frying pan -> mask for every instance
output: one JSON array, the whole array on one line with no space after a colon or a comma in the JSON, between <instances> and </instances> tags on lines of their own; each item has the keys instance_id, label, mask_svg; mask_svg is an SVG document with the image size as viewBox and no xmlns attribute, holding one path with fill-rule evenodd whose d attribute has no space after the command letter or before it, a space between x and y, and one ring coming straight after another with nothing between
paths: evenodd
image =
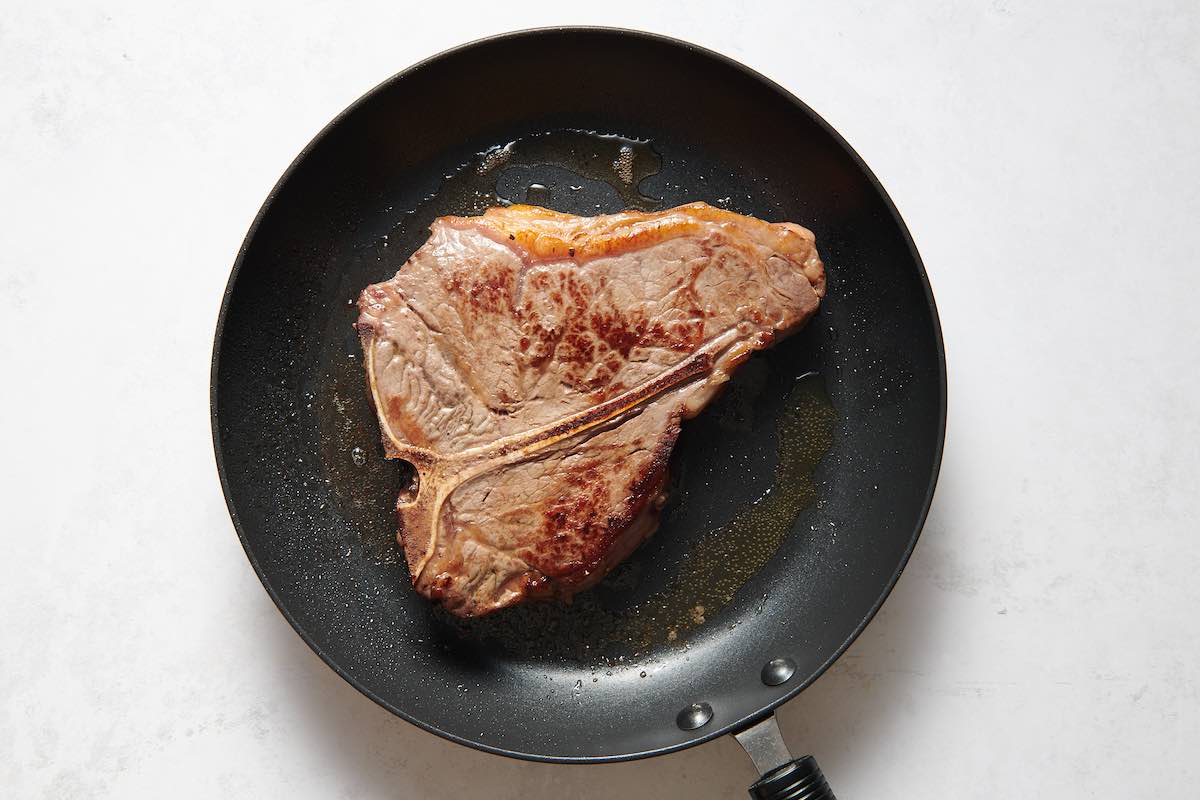
<instances>
[{"instance_id":1,"label":"frying pan","mask_svg":"<svg viewBox=\"0 0 1200 800\"><path fill-rule=\"evenodd\" d=\"M248 556L274 602L302 638L344 679L394 714L448 739L494 753L539 761L608 762L665 754L734 732L765 776L750 791L758 797L833 797L812 758L791 760L775 727L773 710L819 677L867 625L889 593L915 544L932 498L942 451L946 411L944 354L934 301L919 256L894 206L864 163L829 125L781 87L721 55L662 36L614 29L556 28L505 34L447 51L394 76L351 105L308 145L273 189L246 236L224 295L213 350L211 407L216 460L230 513ZM365 285L388 278L421 243L434 216L526 199L576 214L702 200L766 219L795 221L812 229L828 269L828 297L806 329L747 362L715 405L686 425L671 464L672 499L658 533L606 582L576 603L506 611L473 625L458 624L414 593L394 539L393 505L404 465L384 460L363 381L352 301ZM796 386L815 382L829 405L827 445L810 470L808 499L789 510L776 540L742 545L738 587L662 636L630 623L668 590L712 598L719 575L688 567L724 546L719 536L780 487L780 426L795 410ZM626 141L641 160L632 186L604 178L605 148ZM492 169L485 155L512 141L513 158Z\"/></svg>"}]
</instances>

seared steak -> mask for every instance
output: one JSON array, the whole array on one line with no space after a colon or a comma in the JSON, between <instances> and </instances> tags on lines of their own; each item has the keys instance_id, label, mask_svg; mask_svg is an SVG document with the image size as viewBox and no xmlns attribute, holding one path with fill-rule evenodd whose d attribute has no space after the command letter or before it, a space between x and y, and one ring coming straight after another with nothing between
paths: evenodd
<instances>
[{"instance_id":1,"label":"seared steak","mask_svg":"<svg viewBox=\"0 0 1200 800\"><path fill-rule=\"evenodd\" d=\"M460 616L482 615L533 597L567 597L593 584L653 532L658 523L669 455L684 419L697 415L741 361L812 317L824 292L824 271L810 231L790 223L769 223L697 203L658 213L623 213L586 219L529 206L490 209L481 216L436 219L429 239L391 280L368 287L360 296L358 321L368 378L388 457L411 461L417 476L398 499L399 535L416 589Z\"/></svg>"}]
</instances>

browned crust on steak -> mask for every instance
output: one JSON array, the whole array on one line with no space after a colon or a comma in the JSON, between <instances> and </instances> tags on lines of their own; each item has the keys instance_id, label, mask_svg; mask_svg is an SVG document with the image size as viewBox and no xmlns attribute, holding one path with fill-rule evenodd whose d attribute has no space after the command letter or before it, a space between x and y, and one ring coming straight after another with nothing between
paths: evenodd
<instances>
[{"instance_id":1,"label":"browned crust on steak","mask_svg":"<svg viewBox=\"0 0 1200 800\"><path fill-rule=\"evenodd\" d=\"M530 566L549 579L545 594L566 598L595 584L614 566L625 558L656 528L663 505L669 458L680 431L677 419L666 431L647 468L633 476L626 486L626 500L616 513L607 514L594 539L589 540L589 549L583 561L564 562L552 541L541 540L527 553ZM583 474L563 477L570 492L561 503L547 510L545 519L550 530L561 530L605 512L600 493L595 490L595 482L604 476ZM639 536L628 536L639 517L650 531ZM626 546L620 546L623 538L627 539Z\"/></svg>"}]
</instances>

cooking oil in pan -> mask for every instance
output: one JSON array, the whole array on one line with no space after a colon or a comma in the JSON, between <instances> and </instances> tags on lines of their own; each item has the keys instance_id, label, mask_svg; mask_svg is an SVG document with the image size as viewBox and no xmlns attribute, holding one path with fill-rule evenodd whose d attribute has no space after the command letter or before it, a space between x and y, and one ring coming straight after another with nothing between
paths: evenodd
<instances>
[{"instance_id":1,"label":"cooking oil in pan","mask_svg":"<svg viewBox=\"0 0 1200 800\"><path fill-rule=\"evenodd\" d=\"M364 552L370 558L383 564L402 561L396 541L395 502L410 465L406 462L386 461L382 456L377 425L366 390L361 360L344 357L329 364L319 402L315 404L320 459L331 488L330 501L340 514L356 521L355 528Z\"/></svg>"},{"instance_id":2,"label":"cooking oil in pan","mask_svg":"<svg viewBox=\"0 0 1200 800\"><path fill-rule=\"evenodd\" d=\"M800 378L788 397L777 425L778 455L774 480L762 496L725 524L706 534L692 549L676 577L662 595L645 604L645 638L655 640L665 631L665 639L675 641L681 632L700 624L732 600L735 594L768 562L788 535L799 513L816 501L815 469L832 445L835 414L822 381L815 373Z\"/></svg>"},{"instance_id":3,"label":"cooking oil in pan","mask_svg":"<svg viewBox=\"0 0 1200 800\"><path fill-rule=\"evenodd\" d=\"M515 202L521 198L507 196L498 188L501 168L550 166L585 179L605 183L617 191L623 207L651 211L661 207L661 200L640 194L639 187L644 179L658 172L661 166L661 159L648 140L632 139L617 135L570 129L564 129L527 136L480 154L474 173L480 177L492 177L492 189L501 201ZM529 185L524 201L533 204L544 204L550 200L552 193L542 180ZM581 187L568 183L568 188L577 192Z\"/></svg>"},{"instance_id":4,"label":"cooking oil in pan","mask_svg":"<svg viewBox=\"0 0 1200 800\"><path fill-rule=\"evenodd\" d=\"M551 195L550 189L543 184L534 182L529 185L526 191L525 202L534 205L545 205L550 201Z\"/></svg>"},{"instance_id":5,"label":"cooking oil in pan","mask_svg":"<svg viewBox=\"0 0 1200 800\"><path fill-rule=\"evenodd\" d=\"M529 135L486 150L445 177L438 189L406 212L399 225L400 233L422 236L435 217L447 215L479 215L490 207L523 203L556 207L560 210L594 214L631 208L645 211L660 210L663 201L642 194L638 189L643 180L659 171L662 160L649 141L574 129L562 129ZM589 181L609 187L604 193L581 191Z\"/></svg>"}]
</instances>

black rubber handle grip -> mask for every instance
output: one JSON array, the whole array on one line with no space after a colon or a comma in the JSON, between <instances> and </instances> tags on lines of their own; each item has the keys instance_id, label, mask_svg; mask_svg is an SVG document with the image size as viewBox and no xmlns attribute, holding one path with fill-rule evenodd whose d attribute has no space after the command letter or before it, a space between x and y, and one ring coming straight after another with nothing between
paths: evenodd
<instances>
[{"instance_id":1,"label":"black rubber handle grip","mask_svg":"<svg viewBox=\"0 0 1200 800\"><path fill-rule=\"evenodd\" d=\"M749 788L749 796L755 800L836 800L815 759L811 756L804 756L777 767L764 775Z\"/></svg>"}]
</instances>

